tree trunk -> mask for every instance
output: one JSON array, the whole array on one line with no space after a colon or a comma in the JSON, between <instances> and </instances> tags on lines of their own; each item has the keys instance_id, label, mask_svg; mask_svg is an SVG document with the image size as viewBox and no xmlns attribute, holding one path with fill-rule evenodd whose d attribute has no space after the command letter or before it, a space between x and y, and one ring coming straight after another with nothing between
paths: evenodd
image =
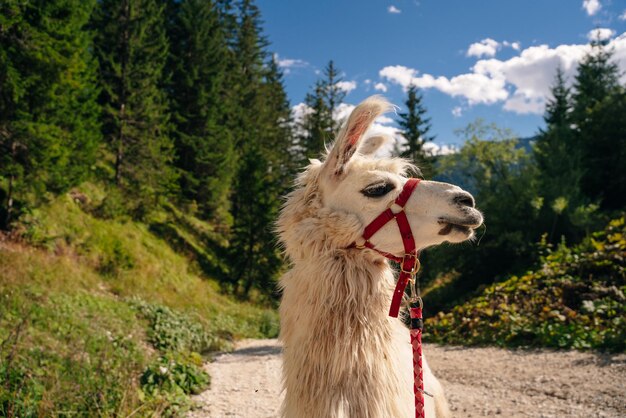
<instances>
[{"instance_id":1,"label":"tree trunk","mask_svg":"<svg viewBox=\"0 0 626 418\"><path fill-rule=\"evenodd\" d=\"M9 177L6 204L6 213L5 218L0 226L3 229L8 230L12 218L14 198L13 200L14 191L15 173L11 173ZM15 161L17 150L17 142L12 140L11 147L11 154L14 162Z\"/></svg>"},{"instance_id":2,"label":"tree trunk","mask_svg":"<svg viewBox=\"0 0 626 418\"><path fill-rule=\"evenodd\" d=\"M129 29L131 15L130 2L126 1L124 5L125 14L124 17L125 23L122 39L122 53L120 89L119 96L120 100L119 121L119 129L117 143L115 167L115 184L119 186L121 182L121 173L124 154L124 128L125 122L126 82L128 62L130 59L129 55L130 53L129 48L130 36Z\"/></svg>"},{"instance_id":3,"label":"tree trunk","mask_svg":"<svg viewBox=\"0 0 626 418\"><path fill-rule=\"evenodd\" d=\"M3 220L2 229L9 230L9 225L11 221L13 208L13 188L15 177L12 173L9 178L8 190L7 194L6 213L5 219Z\"/></svg>"},{"instance_id":4,"label":"tree trunk","mask_svg":"<svg viewBox=\"0 0 626 418\"><path fill-rule=\"evenodd\" d=\"M115 167L115 184L119 186L121 181L121 168L123 157L123 137L124 133L123 131L124 125L125 105L123 102L120 107L120 124L117 142L116 156Z\"/></svg>"}]
</instances>

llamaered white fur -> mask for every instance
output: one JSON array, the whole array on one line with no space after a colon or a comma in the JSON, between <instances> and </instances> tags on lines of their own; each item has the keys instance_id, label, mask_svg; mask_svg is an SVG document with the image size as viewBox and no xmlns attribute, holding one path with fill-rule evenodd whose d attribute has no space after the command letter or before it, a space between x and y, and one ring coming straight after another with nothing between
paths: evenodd
<instances>
[{"instance_id":1,"label":"llamaered white fur","mask_svg":"<svg viewBox=\"0 0 626 418\"><path fill-rule=\"evenodd\" d=\"M340 133L324 162L313 161L297 179L295 190L289 194L278 221L278 232L292 267L280 280L283 294L280 310L281 320L281 339L284 347L283 374L285 394L282 415L289 418L397 418L414 416L412 356L408 330L401 320L389 317L388 312L394 285L394 275L386 259L372 250L349 248L350 244L359 240L364 228L396 198L406 181L405 173L413 167L402 159L374 159L373 155L383 142L378 138L363 141L364 134L376 118L391 107L384 99L374 96L357 106ZM482 216L474 207L473 198L457 186L423 180L404 207L419 249L446 241L460 242L471 238L474 229L482 223ZM434 394L434 398L425 397L426 418L449 417L449 412L442 388L424 360L425 390ZM380 250L402 255L403 245L395 222L390 222L370 240ZM381 186L393 189L380 197L366 197L367 191Z\"/></svg>"}]
</instances>

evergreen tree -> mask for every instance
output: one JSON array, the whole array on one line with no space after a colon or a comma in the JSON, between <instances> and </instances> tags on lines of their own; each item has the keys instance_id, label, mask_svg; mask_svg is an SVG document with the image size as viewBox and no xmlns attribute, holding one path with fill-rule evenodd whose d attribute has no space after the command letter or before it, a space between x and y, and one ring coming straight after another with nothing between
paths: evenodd
<instances>
[{"instance_id":1,"label":"evergreen tree","mask_svg":"<svg viewBox=\"0 0 626 418\"><path fill-rule=\"evenodd\" d=\"M187 0L183 2L171 1L168 10L168 29L171 47L170 51L169 70L171 77L169 87L173 114L173 133L177 155L176 164L181 173L180 180L181 190L185 199L197 202L203 217L214 219L223 224L227 218L230 189L234 172L234 155L233 138L226 124L228 114L232 109L225 97L227 88L227 68L229 57L224 31L216 5L212 1L198 0Z\"/></svg>"},{"instance_id":2,"label":"evergreen tree","mask_svg":"<svg viewBox=\"0 0 626 418\"><path fill-rule=\"evenodd\" d=\"M231 116L232 128L236 138L236 150L239 163L231 201L233 221L231 240L231 287L243 297L248 297L251 289L256 288L266 293L273 291L275 277L280 266L280 256L274 241L273 225L280 203L279 196L284 191L286 182L284 164L290 150L289 109L280 74L275 63L265 64L267 43L261 33L260 24L260 14L257 7L249 0L242 0L238 6L238 22L232 43L234 56L233 67L236 110Z\"/></svg>"},{"instance_id":3,"label":"evergreen tree","mask_svg":"<svg viewBox=\"0 0 626 418\"><path fill-rule=\"evenodd\" d=\"M342 121L337 120L337 116L336 114L340 104L344 101L346 94L345 90L341 88L340 84L343 80L340 76L340 72L335 66L334 61L330 60L324 71L325 78L321 81L322 92L330 114L330 134L335 135L338 131Z\"/></svg>"},{"instance_id":4,"label":"evergreen tree","mask_svg":"<svg viewBox=\"0 0 626 418\"><path fill-rule=\"evenodd\" d=\"M401 156L409 159L418 165L425 176L432 177L432 158L428 155L424 149L424 143L434 140L434 136L427 135L431 128L430 119L424 116L427 111L422 102L423 97L416 86L411 85L408 90L405 104L407 109L406 113L399 113L400 120L397 122L401 128L401 135L405 138L406 142L402 148Z\"/></svg>"},{"instance_id":5,"label":"evergreen tree","mask_svg":"<svg viewBox=\"0 0 626 418\"><path fill-rule=\"evenodd\" d=\"M624 87L619 87L595 106L588 123L581 127L581 134L585 139L583 151L585 156L583 161L585 174L581 180L583 190L589 197L600 200L601 206L607 210L623 211L626 206L626 92Z\"/></svg>"},{"instance_id":6,"label":"evergreen tree","mask_svg":"<svg viewBox=\"0 0 626 418\"><path fill-rule=\"evenodd\" d=\"M332 140L332 113L329 108L327 103L324 99L324 93L322 83L318 81L315 86L314 92L306 94L304 102L306 107L306 112L303 116L299 124L299 144L302 154L301 163L306 165L309 158L318 158L323 151L326 143Z\"/></svg>"},{"instance_id":7,"label":"evergreen tree","mask_svg":"<svg viewBox=\"0 0 626 418\"><path fill-rule=\"evenodd\" d=\"M95 159L95 153L100 139L98 120L97 90L95 86L96 63L91 54L91 35L85 28L96 1L62 0L25 2L9 0L0 5L0 228L7 228L11 220L15 218L17 206L37 204L47 192L60 192L86 178Z\"/></svg>"},{"instance_id":8,"label":"evergreen tree","mask_svg":"<svg viewBox=\"0 0 626 418\"><path fill-rule=\"evenodd\" d=\"M570 238L574 235L573 227L568 218L573 210L584 202L580 193L581 163L581 155L572 126L571 97L570 89L566 85L566 81L562 69L558 67L554 84L551 90L552 97L547 103L544 118L547 127L539 131L533 153L539 172L539 192L543 200L540 219L544 224L543 229L549 232L548 241L558 241L564 235Z\"/></svg>"},{"instance_id":9,"label":"evergreen tree","mask_svg":"<svg viewBox=\"0 0 626 418\"><path fill-rule=\"evenodd\" d=\"M574 84L573 105L573 116L577 123L584 123L588 119L589 115L596 103L601 101L612 93L619 85L619 69L616 63L612 62L613 52L607 49L604 42L598 41L592 41L591 45L592 49L583 59L578 66Z\"/></svg>"},{"instance_id":10,"label":"evergreen tree","mask_svg":"<svg viewBox=\"0 0 626 418\"><path fill-rule=\"evenodd\" d=\"M235 183L234 206L236 210L230 243L231 249L231 282L234 292L240 296L246 298L250 296L250 291L254 288L270 294L275 290L275 277L281 265L281 258L278 252L272 227L278 213L279 203L277 192L279 188L270 176L269 164L266 157L256 144L252 144L241 158L239 171Z\"/></svg>"},{"instance_id":11,"label":"evergreen tree","mask_svg":"<svg viewBox=\"0 0 626 418\"><path fill-rule=\"evenodd\" d=\"M295 140L292 128L293 124L290 105L283 82L283 75L276 61L273 57L269 62L265 71L263 87L265 102L265 119L263 123L266 127L263 137L266 142L264 147L268 151L271 164L271 170L279 188L278 196L285 194L291 186L293 178L299 167L295 150Z\"/></svg>"},{"instance_id":12,"label":"evergreen tree","mask_svg":"<svg viewBox=\"0 0 626 418\"><path fill-rule=\"evenodd\" d=\"M619 84L620 73L617 64L612 61L613 52L600 42L593 42L591 52L580 62L574 85L575 91L573 95L573 116L577 131L577 138L581 152L582 190L588 198L600 202L602 206L608 209L620 209L626 205L626 177L624 173L624 156L626 144L626 136L624 136L626 120L623 113L624 87Z\"/></svg>"},{"instance_id":13,"label":"evergreen tree","mask_svg":"<svg viewBox=\"0 0 626 418\"><path fill-rule=\"evenodd\" d=\"M165 31L164 4L157 0L101 0L94 16L94 26L97 31L96 48L100 63L101 100L105 109L104 132L114 159L114 180L117 185L128 190L131 196L138 198L135 204L138 210L146 209L145 199L153 200L172 189L175 176L171 167L174 151L171 140L168 135L169 125L168 107L164 90L164 69L168 53L168 44Z\"/></svg>"},{"instance_id":14,"label":"evergreen tree","mask_svg":"<svg viewBox=\"0 0 626 418\"><path fill-rule=\"evenodd\" d=\"M340 127L341 121L336 120L337 112L346 95L345 91L340 88L339 84L341 80L339 72L331 59L324 71L324 78L317 81L312 92L307 94L304 101L307 111L300 123L298 128L300 132L299 144L302 154L301 160L303 164L307 163L309 158L317 158L325 149L325 144L333 140Z\"/></svg>"}]
</instances>

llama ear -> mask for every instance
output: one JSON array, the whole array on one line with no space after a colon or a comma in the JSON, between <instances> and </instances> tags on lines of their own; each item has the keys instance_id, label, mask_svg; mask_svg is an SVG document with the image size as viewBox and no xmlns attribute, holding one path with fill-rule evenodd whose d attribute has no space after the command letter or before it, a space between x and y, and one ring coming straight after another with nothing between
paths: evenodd
<instances>
[{"instance_id":1,"label":"llama ear","mask_svg":"<svg viewBox=\"0 0 626 418\"><path fill-rule=\"evenodd\" d=\"M375 154L380 148L382 146L386 143L390 142L391 137L382 135L375 136L369 137L363 140L361 145L358 150L360 154L370 156Z\"/></svg>"},{"instance_id":2,"label":"llama ear","mask_svg":"<svg viewBox=\"0 0 626 418\"><path fill-rule=\"evenodd\" d=\"M361 140L364 134L378 116L391 109L392 107L385 99L380 96L372 96L361 103L355 108L341 130L324 164L323 173L328 177L336 180L342 178L346 170L349 161L356 151Z\"/></svg>"}]
</instances>

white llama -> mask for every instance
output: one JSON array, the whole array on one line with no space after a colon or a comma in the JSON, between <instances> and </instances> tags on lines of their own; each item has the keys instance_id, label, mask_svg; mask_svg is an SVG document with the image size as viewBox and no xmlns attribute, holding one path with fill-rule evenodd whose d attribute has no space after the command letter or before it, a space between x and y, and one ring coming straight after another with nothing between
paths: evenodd
<instances>
[{"instance_id":1,"label":"white llama","mask_svg":"<svg viewBox=\"0 0 626 418\"><path fill-rule=\"evenodd\" d=\"M313 161L299 177L294 191L288 195L278 221L278 231L292 268L279 280L284 293L280 307L281 325L280 338L284 346L283 375L285 394L281 415L291 418L406 418L415 416L414 407L412 354L407 327L398 319L387 316L394 286L393 273L386 259L376 251L351 247L352 243L359 241L365 227L395 200L407 180L404 173L413 166L403 160L395 158L377 159L372 157L384 141L380 136L362 141L363 136L375 119L391 107L383 98L374 95L354 109L324 162ZM422 180L406 203L405 210L417 247L421 249L444 242L461 242L473 237L473 230L482 224L482 215L475 209L472 196L454 185ZM425 417L432 418L449 417L449 410L441 387L424 361L425 390L435 397L425 396ZM389 222L369 240L379 250L401 256L404 252L402 240L395 222Z\"/></svg>"}]
</instances>

